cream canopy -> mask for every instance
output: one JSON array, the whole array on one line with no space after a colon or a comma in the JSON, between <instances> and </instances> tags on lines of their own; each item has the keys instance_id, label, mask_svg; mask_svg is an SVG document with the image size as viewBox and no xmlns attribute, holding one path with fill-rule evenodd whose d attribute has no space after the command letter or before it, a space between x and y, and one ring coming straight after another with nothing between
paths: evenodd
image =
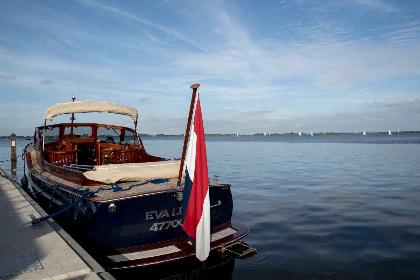
<instances>
[{"instance_id":1,"label":"cream canopy","mask_svg":"<svg viewBox=\"0 0 420 280\"><path fill-rule=\"evenodd\" d=\"M137 110L131 107L114 103L99 101L75 101L77 102L58 103L51 107L47 109L45 115L45 119L51 120L58 115L74 113L104 112L124 115L131 116L134 123L137 123L138 114Z\"/></svg>"}]
</instances>

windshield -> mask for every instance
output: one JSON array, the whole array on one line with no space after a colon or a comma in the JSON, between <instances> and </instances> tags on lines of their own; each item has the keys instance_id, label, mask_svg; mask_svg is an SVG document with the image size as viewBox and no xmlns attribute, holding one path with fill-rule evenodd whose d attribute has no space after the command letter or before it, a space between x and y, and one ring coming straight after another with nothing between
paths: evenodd
<instances>
[{"instance_id":1,"label":"windshield","mask_svg":"<svg viewBox=\"0 0 420 280\"><path fill-rule=\"evenodd\" d=\"M44 132L44 138L45 144L48 144L59 140L59 136L60 128L58 127L53 127L49 126L51 127L46 127L45 131Z\"/></svg>"},{"instance_id":2,"label":"windshield","mask_svg":"<svg viewBox=\"0 0 420 280\"><path fill-rule=\"evenodd\" d=\"M120 141L121 130L117 128L113 128L113 127L108 126L106 127L98 127L97 132L97 138L98 140L105 141L109 139L114 139L112 140L116 142Z\"/></svg>"},{"instance_id":3,"label":"windshield","mask_svg":"<svg viewBox=\"0 0 420 280\"><path fill-rule=\"evenodd\" d=\"M64 137L67 138L90 138L92 135L92 127L88 126L72 126L70 127L65 127L64 133Z\"/></svg>"},{"instance_id":4,"label":"windshield","mask_svg":"<svg viewBox=\"0 0 420 280\"><path fill-rule=\"evenodd\" d=\"M124 137L124 141L125 141L129 144L135 144L137 142L137 138L135 133L133 131L129 130L126 129L125 132Z\"/></svg>"}]
</instances>

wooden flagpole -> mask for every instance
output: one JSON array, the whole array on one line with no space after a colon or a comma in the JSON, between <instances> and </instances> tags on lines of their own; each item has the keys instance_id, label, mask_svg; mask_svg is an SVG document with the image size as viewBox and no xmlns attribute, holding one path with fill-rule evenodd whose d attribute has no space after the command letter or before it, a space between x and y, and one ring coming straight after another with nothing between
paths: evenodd
<instances>
[{"instance_id":1,"label":"wooden flagpole","mask_svg":"<svg viewBox=\"0 0 420 280\"><path fill-rule=\"evenodd\" d=\"M182 177L183 169L185 158L186 151L189 135L190 128L191 124L192 115L194 107L195 99L197 91L198 87L199 89L200 84L194 84L189 87L193 90L191 102L189 114L186 131L184 141L183 150L182 152L181 163L178 177L178 181L177 185L179 189Z\"/></svg>"}]
</instances>

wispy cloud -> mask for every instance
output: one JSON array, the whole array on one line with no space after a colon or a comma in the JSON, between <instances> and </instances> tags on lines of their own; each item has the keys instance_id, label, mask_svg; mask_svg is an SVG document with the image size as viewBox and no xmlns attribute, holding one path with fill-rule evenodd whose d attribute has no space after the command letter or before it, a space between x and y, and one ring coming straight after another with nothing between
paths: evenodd
<instances>
[{"instance_id":1,"label":"wispy cloud","mask_svg":"<svg viewBox=\"0 0 420 280\"><path fill-rule=\"evenodd\" d=\"M371 11L385 13L399 13L404 10L394 3L389 1L379 0L359 0L337 1L309 0L294 0L294 1L300 9L307 10L322 11L327 12L336 11L341 9L345 9L351 7L355 7L362 10L360 12Z\"/></svg>"},{"instance_id":2,"label":"wispy cloud","mask_svg":"<svg viewBox=\"0 0 420 280\"><path fill-rule=\"evenodd\" d=\"M406 124L419 117L414 112L418 107L409 107L406 102L415 100L419 93L418 78L420 71L420 25L417 12L410 12L411 3L373 0L335 1L284 1L259 3L257 9L253 4L231 1L155 2L147 7L129 2L101 2L94 0L82 0L75 2L28 2L25 10L13 2L6 2L1 12L0 24L6 27L0 31L0 81L2 88L2 108L9 108L18 99L44 103L41 107L68 100L72 93L81 92L76 96L81 100L106 100L138 107L142 118L147 118L152 123L141 126L157 133L169 130L182 133L190 96L189 85L199 82L208 132L260 132L259 128L282 128L286 132L295 128L316 130L316 126L325 130L333 130L339 126L357 128L355 119L372 120L379 128L380 120L387 123L386 114L400 114L399 120L410 118ZM235 119L247 119L245 125Z\"/></svg>"},{"instance_id":3,"label":"wispy cloud","mask_svg":"<svg viewBox=\"0 0 420 280\"><path fill-rule=\"evenodd\" d=\"M44 85L50 85L54 83L52 80L48 79L43 79L39 82Z\"/></svg>"},{"instance_id":4,"label":"wispy cloud","mask_svg":"<svg viewBox=\"0 0 420 280\"><path fill-rule=\"evenodd\" d=\"M148 101L152 99L152 97L142 97L138 100L143 103Z\"/></svg>"},{"instance_id":5,"label":"wispy cloud","mask_svg":"<svg viewBox=\"0 0 420 280\"><path fill-rule=\"evenodd\" d=\"M400 12L403 10L392 3L392 2L380 0L354 0L352 1L348 1L350 5L351 4L357 5L363 7L367 9L384 12L387 13L395 13Z\"/></svg>"},{"instance_id":6,"label":"wispy cloud","mask_svg":"<svg viewBox=\"0 0 420 280\"><path fill-rule=\"evenodd\" d=\"M189 44L194 47L202 51L206 51L206 49L198 45L195 41L191 40L178 31L173 29L168 28L137 16L117 8L99 3L91 0L80 0L81 2L92 7L110 12L123 17L136 21L154 28L165 33L170 36L174 37Z\"/></svg>"},{"instance_id":7,"label":"wispy cloud","mask_svg":"<svg viewBox=\"0 0 420 280\"><path fill-rule=\"evenodd\" d=\"M332 24L323 23L324 26L300 28L299 32L311 34L311 40L302 40L286 41L272 38L253 41L247 31L236 24L226 11L219 12L217 20L222 27L215 29L228 39L226 44L222 45L216 50L205 54L199 53L185 53L176 65L188 70L213 75L217 79L246 81L248 83L255 81L272 82L279 79L284 80L295 78L311 78L316 86L335 89L341 89L351 87L360 82L376 80L394 76L414 74L420 72L419 60L420 54L417 49L420 44L420 34L418 25L414 25L409 28L402 28L384 34L384 38L380 40L374 37L356 38L346 35L350 30L336 27Z\"/></svg>"},{"instance_id":8,"label":"wispy cloud","mask_svg":"<svg viewBox=\"0 0 420 280\"><path fill-rule=\"evenodd\" d=\"M2 75L4 74L0 75L0 80L7 81L11 81L16 80L16 76L8 75Z\"/></svg>"}]
</instances>

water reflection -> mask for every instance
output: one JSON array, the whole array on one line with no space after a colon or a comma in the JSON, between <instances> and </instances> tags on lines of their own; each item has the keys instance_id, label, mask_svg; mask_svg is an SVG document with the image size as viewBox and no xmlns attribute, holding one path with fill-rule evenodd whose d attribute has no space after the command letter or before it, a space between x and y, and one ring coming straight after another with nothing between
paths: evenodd
<instances>
[{"instance_id":1,"label":"water reflection","mask_svg":"<svg viewBox=\"0 0 420 280\"><path fill-rule=\"evenodd\" d=\"M220 180L231 184L234 201L233 218L243 222L250 228L250 234L243 240L258 250L258 256L246 260L210 262L205 270L198 261L183 261L151 268L141 268L123 272L113 271L120 279L305 279L420 279L420 134L400 134L395 136L381 135L360 136L354 135L306 136L207 137L206 142L209 165L209 175L219 174ZM142 139L149 153L170 158L178 158L182 151L182 137L149 138ZM10 158L10 141L0 141L0 154L2 159ZM18 178L22 173L23 162L18 156L17 169ZM18 154L28 141L18 141ZM4 169L10 169L10 162L1 164Z\"/></svg>"},{"instance_id":2,"label":"water reflection","mask_svg":"<svg viewBox=\"0 0 420 280\"><path fill-rule=\"evenodd\" d=\"M111 274L117 279L145 279L156 280L160 279L171 280L231 280L235 266L235 258L230 256L221 257L221 254L216 253L212 253L206 261L204 266L201 262L194 258L190 258L165 264L150 267L136 268L131 269L110 271Z\"/></svg>"}]
</instances>

